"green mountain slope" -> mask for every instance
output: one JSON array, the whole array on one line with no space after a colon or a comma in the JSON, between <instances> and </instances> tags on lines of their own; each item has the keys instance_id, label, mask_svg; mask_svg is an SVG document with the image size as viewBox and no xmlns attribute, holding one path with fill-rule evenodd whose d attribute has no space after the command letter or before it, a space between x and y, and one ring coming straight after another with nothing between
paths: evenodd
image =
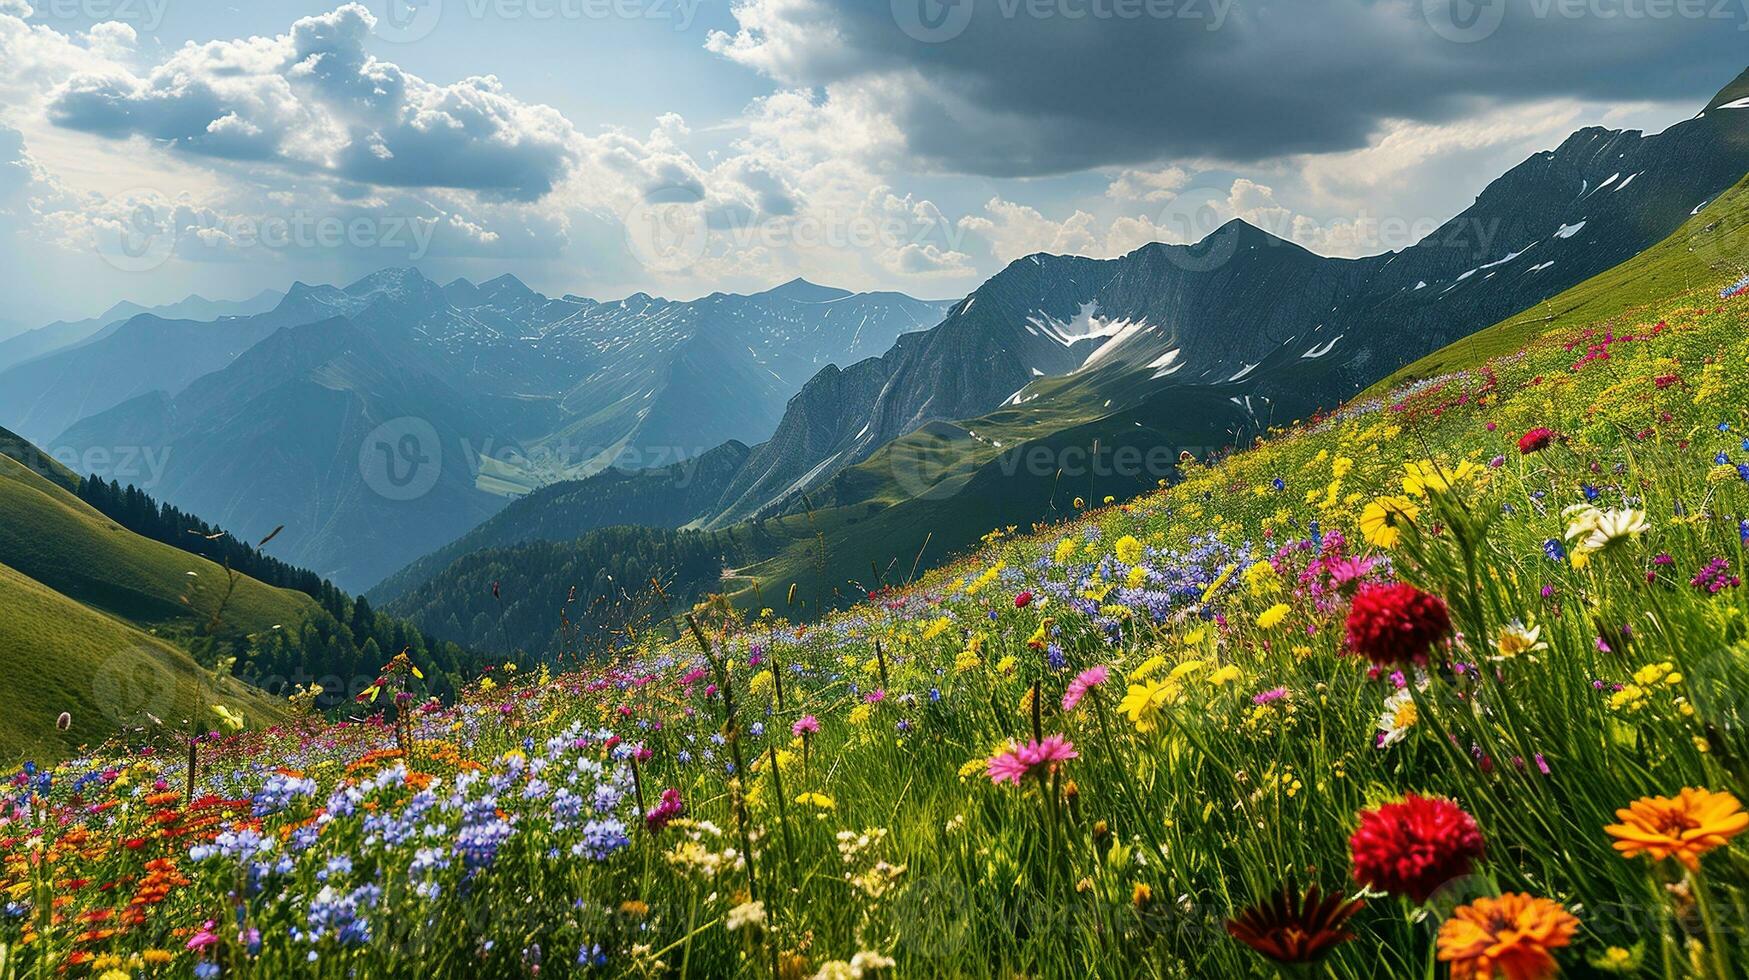
<instances>
[{"instance_id":1,"label":"green mountain slope","mask_svg":"<svg viewBox=\"0 0 1749 980\"><path fill-rule=\"evenodd\" d=\"M48 758L103 739L152 715L172 725L201 714L210 719L214 702L241 709L252 722L272 722L285 715L281 702L234 679L219 679L195 657L211 661L248 647L275 628L292 630L323 614L311 598L238 576L207 560L125 530L74 496L78 478L27 442L0 429L0 617L0 672L14 694L0 723L0 760L24 756ZM58 732L54 721L63 710L73 716L70 730Z\"/></svg>"},{"instance_id":2,"label":"green mountain slope","mask_svg":"<svg viewBox=\"0 0 1749 980\"><path fill-rule=\"evenodd\" d=\"M134 535L112 522L54 482L9 456L0 456L0 561L68 598L135 625L167 634L192 635L198 631L230 637L281 627L289 629L299 624L317 608L310 598L240 576L232 587L223 567L173 547Z\"/></svg>"},{"instance_id":3,"label":"green mountain slope","mask_svg":"<svg viewBox=\"0 0 1749 980\"><path fill-rule=\"evenodd\" d=\"M1409 380L1432 376L1521 348L1526 343L1554 327L1595 323L1688 291L1749 273L1749 176L1745 179L1704 207L1670 237L1625 263L1578 285L1517 316L1465 338L1408 365L1370 387L1369 394L1378 394Z\"/></svg>"},{"instance_id":4,"label":"green mountain slope","mask_svg":"<svg viewBox=\"0 0 1749 980\"><path fill-rule=\"evenodd\" d=\"M174 726L186 718L211 717L214 703L242 712L251 724L271 723L284 716L284 707L266 695L228 677L221 679L197 664L185 651L73 600L0 563L0 668L7 680L7 710L0 724L0 761L45 760L65 755L80 745L93 745L154 716ZM55 724L62 711L70 715L70 727L63 733Z\"/></svg>"}]
</instances>

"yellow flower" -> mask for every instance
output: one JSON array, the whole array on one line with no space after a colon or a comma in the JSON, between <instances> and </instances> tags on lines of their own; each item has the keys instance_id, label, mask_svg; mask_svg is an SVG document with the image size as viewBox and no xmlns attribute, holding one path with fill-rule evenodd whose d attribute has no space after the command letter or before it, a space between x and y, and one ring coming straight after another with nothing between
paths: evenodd
<instances>
[{"instance_id":1,"label":"yellow flower","mask_svg":"<svg viewBox=\"0 0 1749 980\"><path fill-rule=\"evenodd\" d=\"M1267 630L1273 629L1284 621L1291 611L1290 605L1283 603L1278 603L1257 616L1256 624L1259 628Z\"/></svg>"},{"instance_id":2,"label":"yellow flower","mask_svg":"<svg viewBox=\"0 0 1749 980\"><path fill-rule=\"evenodd\" d=\"M1115 543L1114 548L1118 560L1128 565L1133 565L1140 561L1143 555L1143 545L1138 539L1130 535L1125 535Z\"/></svg>"},{"instance_id":3,"label":"yellow flower","mask_svg":"<svg viewBox=\"0 0 1749 980\"><path fill-rule=\"evenodd\" d=\"M1174 684L1182 678L1207 666L1206 662L1201 660L1190 660L1176 666L1168 675L1167 682Z\"/></svg>"},{"instance_id":4,"label":"yellow flower","mask_svg":"<svg viewBox=\"0 0 1749 980\"><path fill-rule=\"evenodd\" d=\"M1365 540L1374 546L1387 549L1395 547L1401 539L1403 528L1412 524L1419 515L1419 508L1406 497L1379 497L1367 505L1360 516L1360 529Z\"/></svg>"},{"instance_id":5,"label":"yellow flower","mask_svg":"<svg viewBox=\"0 0 1749 980\"><path fill-rule=\"evenodd\" d=\"M1224 686L1229 683L1241 680L1243 676L1242 670L1236 666L1229 665L1220 668L1209 676L1208 681L1215 686Z\"/></svg>"},{"instance_id":6,"label":"yellow flower","mask_svg":"<svg viewBox=\"0 0 1749 980\"><path fill-rule=\"evenodd\" d=\"M1149 658L1128 673L1128 681L1138 681L1149 676L1165 666L1167 660L1162 656L1156 655Z\"/></svg>"},{"instance_id":7,"label":"yellow flower","mask_svg":"<svg viewBox=\"0 0 1749 980\"><path fill-rule=\"evenodd\" d=\"M1280 590L1280 577L1274 566L1269 561L1259 561L1246 568L1243 576L1246 584L1252 595L1259 596L1274 594Z\"/></svg>"},{"instance_id":8,"label":"yellow flower","mask_svg":"<svg viewBox=\"0 0 1749 980\"><path fill-rule=\"evenodd\" d=\"M829 796L816 792L804 792L796 797L795 802L800 805L811 806L820 810L835 810L835 803Z\"/></svg>"},{"instance_id":9,"label":"yellow flower","mask_svg":"<svg viewBox=\"0 0 1749 980\"><path fill-rule=\"evenodd\" d=\"M1140 732L1146 733L1154 730L1161 712L1174 696L1177 690L1176 686L1166 682L1149 680L1141 684L1130 684L1125 697L1120 701L1118 708Z\"/></svg>"},{"instance_id":10,"label":"yellow flower","mask_svg":"<svg viewBox=\"0 0 1749 980\"><path fill-rule=\"evenodd\" d=\"M1429 492L1444 493L1461 483L1470 479L1482 471L1482 467L1469 461L1461 461L1454 467L1435 463L1429 460L1423 460L1418 463L1410 462L1404 464L1403 486L1405 494L1417 497L1426 497Z\"/></svg>"}]
</instances>

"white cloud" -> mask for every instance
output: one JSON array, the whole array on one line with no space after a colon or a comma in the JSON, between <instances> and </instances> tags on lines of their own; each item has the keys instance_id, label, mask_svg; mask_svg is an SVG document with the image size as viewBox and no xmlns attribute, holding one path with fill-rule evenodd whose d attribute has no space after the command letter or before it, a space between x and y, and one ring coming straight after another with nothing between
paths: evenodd
<instances>
[{"instance_id":1,"label":"white cloud","mask_svg":"<svg viewBox=\"0 0 1749 980\"><path fill-rule=\"evenodd\" d=\"M1158 170L1125 170L1107 188L1107 196L1119 200L1159 203L1171 200L1191 182L1192 175L1182 167L1171 166Z\"/></svg>"},{"instance_id":2,"label":"white cloud","mask_svg":"<svg viewBox=\"0 0 1749 980\"><path fill-rule=\"evenodd\" d=\"M186 45L140 77L118 64L73 75L53 93L50 115L60 126L111 137L144 136L186 153L231 160L272 162L296 173L324 174L384 186L455 187L508 199L533 200L545 195L575 160L575 131L556 110L514 99L493 76L474 76L449 85L435 85L365 53L363 46L376 21L365 7L349 3L328 14L302 18L284 35ZM92 33L92 52L104 51L131 37L131 29L102 25Z\"/></svg>"}]
</instances>

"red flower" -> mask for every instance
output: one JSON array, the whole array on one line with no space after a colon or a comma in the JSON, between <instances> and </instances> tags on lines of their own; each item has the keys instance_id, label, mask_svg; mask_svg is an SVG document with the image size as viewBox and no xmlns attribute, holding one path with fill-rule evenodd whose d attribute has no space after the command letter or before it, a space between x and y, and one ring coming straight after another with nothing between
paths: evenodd
<instances>
[{"instance_id":1,"label":"red flower","mask_svg":"<svg viewBox=\"0 0 1749 980\"><path fill-rule=\"evenodd\" d=\"M1528 455L1545 450L1556 436L1553 430L1543 427L1536 427L1526 432L1520 439L1518 444L1521 454Z\"/></svg>"},{"instance_id":2,"label":"red flower","mask_svg":"<svg viewBox=\"0 0 1749 980\"><path fill-rule=\"evenodd\" d=\"M1017 608L1024 608L1032 603L1034 597L1033 593L1029 591L1023 591L1015 596L1014 603Z\"/></svg>"},{"instance_id":3,"label":"red flower","mask_svg":"<svg viewBox=\"0 0 1749 980\"><path fill-rule=\"evenodd\" d=\"M1484 841L1473 817L1449 800L1409 794L1401 803L1386 804L1360 814L1360 822L1350 841L1355 881L1386 891L1407 896L1422 904L1442 886L1471 872L1473 863L1483 856Z\"/></svg>"},{"instance_id":4,"label":"red flower","mask_svg":"<svg viewBox=\"0 0 1749 980\"><path fill-rule=\"evenodd\" d=\"M1354 597L1346 622L1347 643L1350 649L1380 666L1402 665L1425 661L1428 650L1452 632L1452 625L1446 605L1442 600L1404 582L1385 585L1367 585Z\"/></svg>"}]
</instances>

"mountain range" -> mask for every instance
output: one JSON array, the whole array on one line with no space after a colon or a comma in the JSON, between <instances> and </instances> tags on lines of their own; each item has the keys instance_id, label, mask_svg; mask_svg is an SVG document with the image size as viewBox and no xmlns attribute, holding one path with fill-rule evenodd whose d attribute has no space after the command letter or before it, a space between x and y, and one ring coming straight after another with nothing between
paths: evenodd
<instances>
[{"instance_id":1,"label":"mountain range","mask_svg":"<svg viewBox=\"0 0 1749 980\"><path fill-rule=\"evenodd\" d=\"M87 342L0 373L0 415L62 458L156 460L154 472L99 474L126 482L150 477L154 494L250 537L287 524L276 555L350 588L363 588L477 525L515 495L556 480L594 473L616 462L642 467L684 460L729 440L762 441L776 424L790 395L824 365L886 348L903 332L931 326L947 306L892 293L856 294L797 281L752 296L717 293L688 303L637 295L615 302L541 296L510 275L479 284L460 279L442 286L412 269L386 269L344 287L295 283L269 312L205 323L141 314Z\"/></svg>"},{"instance_id":2,"label":"mountain range","mask_svg":"<svg viewBox=\"0 0 1749 980\"><path fill-rule=\"evenodd\" d=\"M76 321L59 321L39 327L0 333L0 371L92 338L136 316L149 313L166 319L210 320L233 316L246 316L267 311L278 303L283 294L270 290L266 290L242 301L210 300L198 295L191 295L179 302L150 308L128 301L119 302L98 316Z\"/></svg>"},{"instance_id":3,"label":"mountain range","mask_svg":"<svg viewBox=\"0 0 1749 980\"><path fill-rule=\"evenodd\" d=\"M885 562L902 552L938 556L996 524L1044 516L1069 468L1053 465L1035 473L1014 463L1021 451L1165 447L1203 454L1341 403L1425 354L1528 310L1640 254L1699 216L1749 171L1749 71L1689 119L1657 134L1587 127L1491 181L1470 207L1410 248L1358 259L1325 258L1241 221L1231 221L1195 245L1152 244L1115 260L1037 254L1018 259L960 302L932 330L904 335L881 356L822 369L794 397L763 444L725 443L703 465L609 472L544 488L378 586L372 598L388 602L470 551L532 540L561 540L628 520L662 526L756 527L778 539L765 574L791 574L809 563L793 554L833 535L819 529L879 518L887 537L849 548ZM1135 490L1172 475L1169 467L1134 473L1128 480L1071 483L1072 493ZM884 533L862 525L836 544ZM846 567L861 575L861 555ZM900 518L924 510L934 519Z\"/></svg>"}]
</instances>

